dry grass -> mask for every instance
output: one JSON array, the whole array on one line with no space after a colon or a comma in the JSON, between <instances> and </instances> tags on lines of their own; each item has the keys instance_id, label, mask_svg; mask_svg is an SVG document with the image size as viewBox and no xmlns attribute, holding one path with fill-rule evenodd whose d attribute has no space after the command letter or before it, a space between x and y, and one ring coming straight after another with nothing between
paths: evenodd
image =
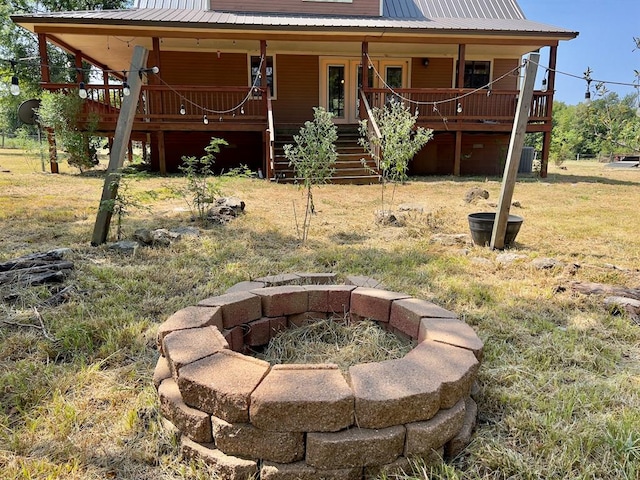
<instances>
[{"instance_id":1,"label":"dry grass","mask_svg":"<svg viewBox=\"0 0 640 480\"><path fill-rule=\"evenodd\" d=\"M316 211L306 246L298 245L292 204L301 209L303 198L297 187L256 180L232 180L224 186L225 193L240 196L247 204L246 215L227 225L204 230L199 238L188 238L165 249L141 249L135 257L122 256L103 247L88 246L104 178L97 175L80 176L63 166L61 175L41 174L39 162L13 150L0 152L0 181L0 260L57 247L71 247L76 270L68 282L78 291L70 303L39 309L52 342L37 329L0 324L0 479L152 479L209 478L206 467L179 463L175 441L160 428L151 374L156 357L154 336L157 325L176 310L223 291L234 283L269 274L306 271L373 276L391 289L432 301L459 314L485 341L485 358L480 373L479 424L472 443L462 456L449 465L413 477L481 479L514 478L564 478L639 479L640 456L640 330L626 316L613 316L600 300L556 289L572 280L601 282L640 288L640 237L637 233L640 171L605 170L600 163L566 162L567 171L552 168L548 179L524 178L516 185L515 198L522 206L511 211L526 218L512 252L525 256L511 263L500 263L498 253L485 248L432 243L432 233L468 233L467 213L492 210L491 205L467 205L462 198L475 185L490 191L489 202L498 200L500 178L416 178L398 190L395 202L422 203L426 212L412 215L406 228L380 227L374 223L374 211L379 208L379 186L323 186L315 192ZM182 182L179 177L151 177L130 183L152 212L134 211L125 221L125 235L140 227L155 228L189 224L186 205L166 187ZM30 289L3 289L0 296L13 295L0 305L1 319L38 324L32 310L52 294L46 286ZM581 268L539 270L530 265L533 258L550 257ZM143 193L154 190L157 199Z\"/></svg>"},{"instance_id":2,"label":"dry grass","mask_svg":"<svg viewBox=\"0 0 640 480\"><path fill-rule=\"evenodd\" d=\"M402 358L414 347L410 342L405 342L395 335L385 331L372 321L351 322L347 319L336 318L315 321L299 327L280 332L270 341L266 349L257 356L272 364L302 364L335 363L345 375L352 365Z\"/></svg>"}]
</instances>

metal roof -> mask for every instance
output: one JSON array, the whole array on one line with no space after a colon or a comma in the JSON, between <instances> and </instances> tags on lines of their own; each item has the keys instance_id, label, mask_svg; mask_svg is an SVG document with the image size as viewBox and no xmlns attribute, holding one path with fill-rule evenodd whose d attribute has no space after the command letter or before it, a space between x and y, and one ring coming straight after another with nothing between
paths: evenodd
<instances>
[{"instance_id":1,"label":"metal roof","mask_svg":"<svg viewBox=\"0 0 640 480\"><path fill-rule=\"evenodd\" d=\"M17 23L80 23L86 25L115 25L162 26L194 28L238 28L262 30L278 29L297 30L328 30L361 31L369 29L384 29L413 32L420 31L451 33L544 34L565 38L574 38L578 33L557 27L526 20L515 0L384 0L383 17L303 14L285 14L258 12L227 12L208 10L209 0L136 0L136 8L117 10L102 10L40 13L26 16L15 15L11 18Z\"/></svg>"}]
</instances>

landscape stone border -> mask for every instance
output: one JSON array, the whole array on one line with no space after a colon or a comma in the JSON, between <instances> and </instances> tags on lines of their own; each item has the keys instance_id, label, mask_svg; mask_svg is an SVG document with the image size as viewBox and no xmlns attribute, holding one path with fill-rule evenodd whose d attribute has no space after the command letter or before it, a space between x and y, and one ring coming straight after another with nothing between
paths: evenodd
<instances>
[{"instance_id":1,"label":"landscape stone border","mask_svg":"<svg viewBox=\"0 0 640 480\"><path fill-rule=\"evenodd\" d=\"M160 354L154 373L154 383L158 391L162 416L180 432L182 456L186 458L198 458L213 466L221 480L244 480L252 476L261 480L366 479L408 468L410 458L421 458L429 462L456 456L469 442L478 410L470 395L482 357L483 344L472 328L452 313L432 303L386 289L369 277L347 277L345 284L336 284L335 274L284 274L238 283L222 295L208 298L174 313L158 328L157 341ZM418 343L404 358L350 366L347 379L334 364L292 365L272 365L248 354L253 348L266 345L277 332L316 319L327 319L335 316L375 320L382 328Z\"/></svg>"}]
</instances>

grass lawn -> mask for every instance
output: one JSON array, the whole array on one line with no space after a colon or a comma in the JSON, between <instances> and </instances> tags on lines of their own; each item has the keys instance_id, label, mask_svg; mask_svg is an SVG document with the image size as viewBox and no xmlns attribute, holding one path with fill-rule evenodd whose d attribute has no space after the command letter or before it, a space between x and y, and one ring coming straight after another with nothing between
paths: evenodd
<instances>
[{"instance_id":1,"label":"grass lawn","mask_svg":"<svg viewBox=\"0 0 640 480\"><path fill-rule=\"evenodd\" d=\"M76 289L71 301L53 308L40 305L52 294L47 287L0 287L0 479L211 479L205 465L180 463L177 442L161 428L152 374L156 359L155 334L157 326L176 310L222 292L237 282L270 274L301 272L335 272L340 277L368 274L392 290L429 300L457 313L476 330L486 345L480 380L478 425L469 447L455 461L434 469L417 469L413 478L472 479L640 479L640 327L625 315L613 315L598 298L560 288L574 281L600 282L630 288L640 288L639 170L610 170L595 162L567 162L565 171L551 165L548 179L520 178L513 197L521 206L510 211L526 219L511 252L523 256L510 263L501 262L500 252L480 247L434 243L434 234L468 233L467 213L493 210L490 205L464 203L465 193L475 186L489 191L489 202L498 202L501 178L416 177L395 192L395 203L420 203L425 213L413 213L405 227L382 227L374 224L374 213L379 207L380 186L325 185L314 192L316 209L306 245L299 245L294 212L304 212L302 190L257 179L229 179L222 187L225 194L238 196L246 202L246 214L226 225L203 229L200 237L183 239L166 248L140 248L134 257L89 245L104 178L96 173L81 175L61 163L61 175L42 174L39 161L19 150L0 150L0 261L39 251L68 246L76 269L66 283ZM170 228L191 224L184 200L172 193L185 179L153 177L128 180L129 194L150 209L135 209L124 219L124 234L130 236L136 228ZM566 265L544 270L533 267L533 259L551 257ZM34 307L41 316L47 336L40 326Z\"/></svg>"}]
</instances>

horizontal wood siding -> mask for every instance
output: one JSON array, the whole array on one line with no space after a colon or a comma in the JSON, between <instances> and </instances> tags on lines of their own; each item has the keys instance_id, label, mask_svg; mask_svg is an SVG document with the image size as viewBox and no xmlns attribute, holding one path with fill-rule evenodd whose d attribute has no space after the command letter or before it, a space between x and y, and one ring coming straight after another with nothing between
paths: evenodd
<instances>
[{"instance_id":1,"label":"horizontal wood siding","mask_svg":"<svg viewBox=\"0 0 640 480\"><path fill-rule=\"evenodd\" d=\"M510 136L509 134L464 134L462 140L462 148L461 171L461 175L473 175L478 174L487 175L498 175L503 173Z\"/></svg>"},{"instance_id":2,"label":"horizontal wood siding","mask_svg":"<svg viewBox=\"0 0 640 480\"><path fill-rule=\"evenodd\" d=\"M517 67L519 63L519 59L495 59L493 65L493 79L499 78ZM517 73L513 75L508 75L504 78L496 82L491 87L496 90L518 90L518 78Z\"/></svg>"},{"instance_id":3,"label":"horizontal wood siding","mask_svg":"<svg viewBox=\"0 0 640 480\"><path fill-rule=\"evenodd\" d=\"M274 0L270 1L260 0L246 0L242 1L234 0L210 0L211 10L255 12L292 13L307 13L337 15L352 15L379 16L380 12L380 0L353 0L349 3L343 2L296 0Z\"/></svg>"},{"instance_id":4,"label":"horizontal wood siding","mask_svg":"<svg viewBox=\"0 0 640 480\"><path fill-rule=\"evenodd\" d=\"M161 66L160 77L170 85L198 85L221 86L249 86L247 58L246 54L220 52L220 59L217 52L185 52L161 51Z\"/></svg>"},{"instance_id":5,"label":"horizontal wood siding","mask_svg":"<svg viewBox=\"0 0 640 480\"><path fill-rule=\"evenodd\" d=\"M317 56L311 55L277 55L276 64L277 99L273 101L274 116L276 128L279 123L288 123L301 124L313 118L313 107L319 106L319 60Z\"/></svg>"},{"instance_id":6,"label":"horizontal wood siding","mask_svg":"<svg viewBox=\"0 0 640 480\"><path fill-rule=\"evenodd\" d=\"M412 58L411 88L452 88L453 64L453 59L449 58L429 58L429 65L425 67L423 63L424 58Z\"/></svg>"}]
</instances>

